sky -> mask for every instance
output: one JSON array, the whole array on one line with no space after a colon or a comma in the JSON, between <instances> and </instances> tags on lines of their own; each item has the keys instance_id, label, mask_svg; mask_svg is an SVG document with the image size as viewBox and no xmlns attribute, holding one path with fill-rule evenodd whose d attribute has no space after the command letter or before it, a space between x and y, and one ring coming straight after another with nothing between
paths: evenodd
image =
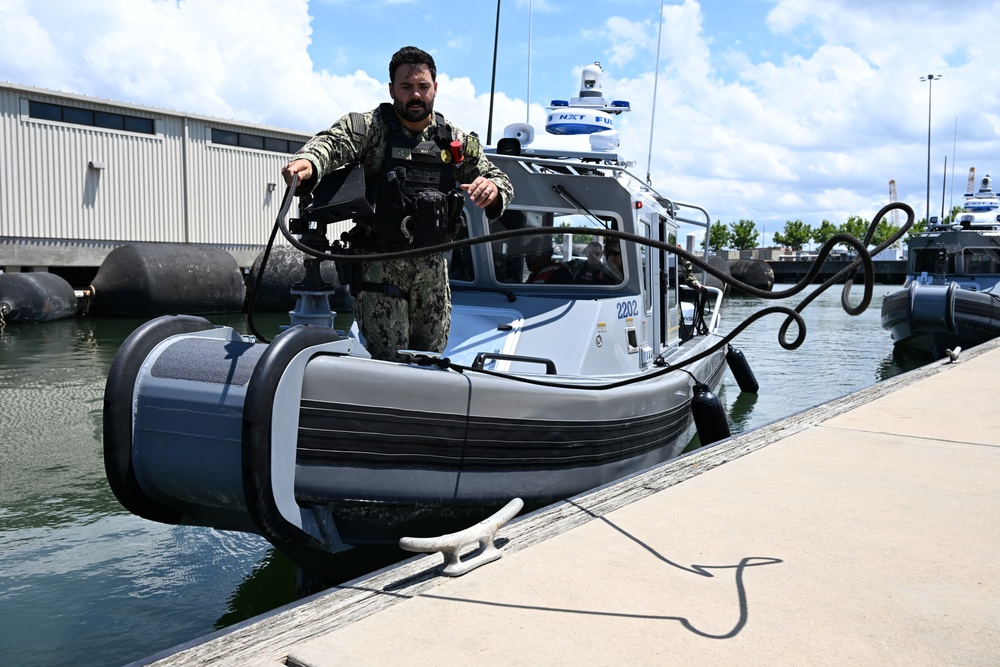
<instances>
[{"instance_id":1,"label":"sky","mask_svg":"<svg viewBox=\"0 0 1000 667\"><path fill-rule=\"evenodd\" d=\"M543 132L546 104L578 95L582 67L600 61L606 98L630 101L633 111L618 117L622 156L665 197L707 208L713 222L754 221L764 246L791 219L817 227L824 219L839 225L854 215L870 220L889 199L889 181L896 182L897 197L924 218L928 199L932 216L961 204L971 166L978 178L1000 170L1000 42L989 37L1000 1L971 0L958 6L939 0L743 0L501 0L492 127L488 123L498 3L487 0L93 0L0 0L0 81L311 133L327 127L346 112L367 110L388 99L388 60L399 47L412 44L433 54L439 71L436 109L463 129L497 141L508 124L530 121L536 127L535 147L558 141ZM930 83L920 79L930 74L943 77Z\"/></svg>"}]
</instances>

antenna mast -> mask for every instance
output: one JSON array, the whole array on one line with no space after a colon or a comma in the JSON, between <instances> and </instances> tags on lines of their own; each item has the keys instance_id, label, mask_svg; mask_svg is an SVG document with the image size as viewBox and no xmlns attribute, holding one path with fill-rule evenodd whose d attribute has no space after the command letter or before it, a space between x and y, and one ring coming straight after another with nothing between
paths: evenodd
<instances>
[{"instance_id":1,"label":"antenna mast","mask_svg":"<svg viewBox=\"0 0 1000 667\"><path fill-rule=\"evenodd\" d=\"M651 119L650 136L647 169L647 185L651 185L651 164L653 145L653 136L655 124L655 116L657 93L660 56L660 49L662 36L663 14L663 0L661 0L660 10L658 16L659 21L656 60L656 66L654 74L654 79L653 98L651 110ZM708 246L706 241L706 252Z\"/></svg>"},{"instance_id":2,"label":"antenna mast","mask_svg":"<svg viewBox=\"0 0 1000 667\"><path fill-rule=\"evenodd\" d=\"M532 19L533 15L532 8L532 2L529 0L529 22L528 45L528 56L527 79L526 108L526 123L530 125L530 108L531 54L532 32Z\"/></svg>"},{"instance_id":3,"label":"antenna mast","mask_svg":"<svg viewBox=\"0 0 1000 667\"><path fill-rule=\"evenodd\" d=\"M498 47L500 20L500 4L501 0L497 0L496 23L492 70L490 102L488 117L488 124L486 146L491 145L492 141L492 127L494 106L496 75L496 70Z\"/></svg>"},{"instance_id":4,"label":"antenna mast","mask_svg":"<svg viewBox=\"0 0 1000 667\"><path fill-rule=\"evenodd\" d=\"M958 119L956 116L955 121L955 125L953 141L952 169L951 178L951 186L949 200L949 212L954 206L953 204L954 186L955 159L957 146L957 129Z\"/></svg>"}]
</instances>

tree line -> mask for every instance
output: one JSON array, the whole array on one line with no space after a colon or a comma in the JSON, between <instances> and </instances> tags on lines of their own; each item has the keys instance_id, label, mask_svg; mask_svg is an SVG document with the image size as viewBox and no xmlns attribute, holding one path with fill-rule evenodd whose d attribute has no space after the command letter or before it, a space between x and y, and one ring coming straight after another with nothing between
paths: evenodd
<instances>
[{"instance_id":1,"label":"tree line","mask_svg":"<svg viewBox=\"0 0 1000 667\"><path fill-rule=\"evenodd\" d=\"M870 221L859 216L851 216L845 222L838 226L825 219L818 226L813 227L800 220L788 220L781 232L774 233L773 238L774 244L790 248L797 251L803 249L809 242L821 246L837 233L846 233L862 240L870 225ZM742 219L738 222L731 222L728 226L717 220L711 227L709 234L709 249L715 253L726 249L739 250L747 250L759 247L758 240L761 236L752 220ZM870 246L879 245L899 231L899 225L891 224L891 218L887 216L880 221L871 240ZM908 232L906 237L926 230L926 218L915 222ZM964 210L960 207L954 207L949 215L945 218L945 222L952 222L958 214Z\"/></svg>"}]
</instances>

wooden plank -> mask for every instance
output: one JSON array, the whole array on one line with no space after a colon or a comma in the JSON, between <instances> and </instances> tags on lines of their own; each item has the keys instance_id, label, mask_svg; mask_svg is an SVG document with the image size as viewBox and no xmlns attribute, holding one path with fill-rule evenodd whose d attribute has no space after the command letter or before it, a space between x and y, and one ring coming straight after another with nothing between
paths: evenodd
<instances>
[{"instance_id":1,"label":"wooden plank","mask_svg":"<svg viewBox=\"0 0 1000 667\"><path fill-rule=\"evenodd\" d=\"M440 555L416 557L187 644L135 664L151 664L160 667L210 665L271 666L284 665L287 653L294 645L336 630L407 599L427 593L445 580L435 574L443 559ZM667 488L881 397L949 369L953 365L939 361L741 435L737 436L605 486L518 518L498 533L497 543L504 553L511 554L572 529ZM962 363L1000 347L1000 338L963 352Z\"/></svg>"}]
</instances>

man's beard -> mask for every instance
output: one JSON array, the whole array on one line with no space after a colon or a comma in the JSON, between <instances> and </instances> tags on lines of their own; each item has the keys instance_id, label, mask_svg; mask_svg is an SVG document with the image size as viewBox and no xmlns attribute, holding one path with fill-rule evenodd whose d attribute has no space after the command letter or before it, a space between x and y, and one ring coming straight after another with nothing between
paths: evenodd
<instances>
[{"instance_id":1,"label":"man's beard","mask_svg":"<svg viewBox=\"0 0 1000 667\"><path fill-rule=\"evenodd\" d=\"M402 103L397 101L394 105L395 110L400 117L410 122L420 122L429 116L432 111L432 105L429 105L425 102L416 102L412 103L408 106L404 106Z\"/></svg>"}]
</instances>

